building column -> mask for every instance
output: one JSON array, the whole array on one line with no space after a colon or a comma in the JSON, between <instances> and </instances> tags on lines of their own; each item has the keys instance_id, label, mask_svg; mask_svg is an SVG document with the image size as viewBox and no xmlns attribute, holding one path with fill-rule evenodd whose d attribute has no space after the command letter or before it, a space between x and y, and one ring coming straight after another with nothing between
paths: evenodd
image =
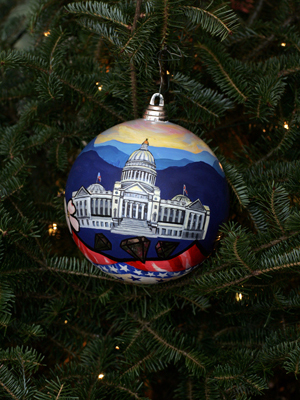
<instances>
[{"instance_id":1,"label":"building column","mask_svg":"<svg viewBox=\"0 0 300 400\"><path fill-rule=\"evenodd\" d=\"M167 210L167 222L171 222L169 221L170 217L171 208L168 207Z\"/></svg>"},{"instance_id":2,"label":"building column","mask_svg":"<svg viewBox=\"0 0 300 400\"><path fill-rule=\"evenodd\" d=\"M145 203L142 203L141 206L142 208L141 213L141 217L143 221L145 218Z\"/></svg>"},{"instance_id":3,"label":"building column","mask_svg":"<svg viewBox=\"0 0 300 400\"><path fill-rule=\"evenodd\" d=\"M191 218L190 225L189 229L192 230L193 224L194 219L195 215L194 213L191 213Z\"/></svg>"},{"instance_id":4,"label":"building column","mask_svg":"<svg viewBox=\"0 0 300 400\"><path fill-rule=\"evenodd\" d=\"M205 218L206 216L202 214L200 215L201 221L200 219L201 222L200 229L203 230L204 222L205 222Z\"/></svg>"},{"instance_id":5,"label":"building column","mask_svg":"<svg viewBox=\"0 0 300 400\"><path fill-rule=\"evenodd\" d=\"M189 217L190 213L187 209L185 215L184 219L184 223L183 224L185 229L188 229Z\"/></svg>"},{"instance_id":6,"label":"building column","mask_svg":"<svg viewBox=\"0 0 300 400\"><path fill-rule=\"evenodd\" d=\"M117 218L121 218L122 216L123 200L124 199L120 197L119 199L117 211Z\"/></svg>"},{"instance_id":7,"label":"building column","mask_svg":"<svg viewBox=\"0 0 300 400\"><path fill-rule=\"evenodd\" d=\"M178 222L180 225L181 221L182 215L182 210L179 210L178 218Z\"/></svg>"},{"instance_id":8,"label":"building column","mask_svg":"<svg viewBox=\"0 0 300 400\"><path fill-rule=\"evenodd\" d=\"M198 230L198 227L200 215L198 213L196 216L195 230Z\"/></svg>"},{"instance_id":9,"label":"building column","mask_svg":"<svg viewBox=\"0 0 300 400\"><path fill-rule=\"evenodd\" d=\"M161 213L161 217L162 221L164 221L165 213L166 209L165 206L161 206L161 211L162 209Z\"/></svg>"},{"instance_id":10,"label":"building column","mask_svg":"<svg viewBox=\"0 0 300 400\"><path fill-rule=\"evenodd\" d=\"M129 201L127 200L125 200L125 218L129 217L128 212L128 207Z\"/></svg>"},{"instance_id":11,"label":"building column","mask_svg":"<svg viewBox=\"0 0 300 400\"><path fill-rule=\"evenodd\" d=\"M132 218L132 210L133 202L129 202L130 207L129 212L129 218Z\"/></svg>"},{"instance_id":12,"label":"building column","mask_svg":"<svg viewBox=\"0 0 300 400\"><path fill-rule=\"evenodd\" d=\"M127 200L123 200L124 202L124 218L126 218L127 214ZM122 206L121 214L122 214L123 208Z\"/></svg>"},{"instance_id":13,"label":"building column","mask_svg":"<svg viewBox=\"0 0 300 400\"><path fill-rule=\"evenodd\" d=\"M173 217L172 221L174 224L176 216L177 212L177 209L173 209Z\"/></svg>"},{"instance_id":14,"label":"building column","mask_svg":"<svg viewBox=\"0 0 300 400\"><path fill-rule=\"evenodd\" d=\"M134 203L136 204L135 217L135 219L138 219L138 215L139 207L140 203L138 202Z\"/></svg>"}]
</instances>

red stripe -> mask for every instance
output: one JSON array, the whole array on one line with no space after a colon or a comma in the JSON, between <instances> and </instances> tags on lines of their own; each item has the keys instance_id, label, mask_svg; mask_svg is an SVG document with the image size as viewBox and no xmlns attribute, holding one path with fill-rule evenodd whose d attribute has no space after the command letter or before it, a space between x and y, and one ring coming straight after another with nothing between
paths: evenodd
<instances>
[{"instance_id":1,"label":"red stripe","mask_svg":"<svg viewBox=\"0 0 300 400\"><path fill-rule=\"evenodd\" d=\"M181 271L195 266L203 262L206 258L201 252L195 243L194 245L179 255L171 259L167 260L146 260L145 264L140 261L128 261L124 263L136 268L140 270L149 271L177 271ZM100 265L106 265L118 263L118 261L113 260L106 256L96 252L88 248L73 232L73 238L76 244L81 251L92 263Z\"/></svg>"}]
</instances>

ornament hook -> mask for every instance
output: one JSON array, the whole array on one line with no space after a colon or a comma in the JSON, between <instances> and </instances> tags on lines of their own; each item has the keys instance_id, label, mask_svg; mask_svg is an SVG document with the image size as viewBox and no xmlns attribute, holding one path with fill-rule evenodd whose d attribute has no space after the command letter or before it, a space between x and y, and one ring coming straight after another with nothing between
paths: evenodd
<instances>
[{"instance_id":1,"label":"ornament hook","mask_svg":"<svg viewBox=\"0 0 300 400\"><path fill-rule=\"evenodd\" d=\"M150 105L155 105L155 100L158 96L159 98L159 106L163 107L164 105L164 99L162 94L160 93L157 93L153 94L150 101Z\"/></svg>"},{"instance_id":2,"label":"ornament hook","mask_svg":"<svg viewBox=\"0 0 300 400\"><path fill-rule=\"evenodd\" d=\"M166 112L165 114L164 105L164 100L163 95L159 93L156 93L152 95L150 102L144 114L144 119L155 122L162 122L167 121ZM158 96L159 98L159 104L155 106L155 100Z\"/></svg>"},{"instance_id":3,"label":"ornament hook","mask_svg":"<svg viewBox=\"0 0 300 400\"><path fill-rule=\"evenodd\" d=\"M179 47L178 44L176 44L179 54L171 52L167 47L165 44L164 48L157 53L159 68L160 76L160 80L159 95L162 91L162 86L166 86L168 87L164 90L164 94L169 91L170 80L166 73L168 74L168 71L165 71L162 66L162 62L164 62L175 61L172 57L173 56L180 58L184 57L183 56ZM167 54L166 53L171 56L171 57L166 56L168 57L167 58L163 57L163 54Z\"/></svg>"}]
</instances>

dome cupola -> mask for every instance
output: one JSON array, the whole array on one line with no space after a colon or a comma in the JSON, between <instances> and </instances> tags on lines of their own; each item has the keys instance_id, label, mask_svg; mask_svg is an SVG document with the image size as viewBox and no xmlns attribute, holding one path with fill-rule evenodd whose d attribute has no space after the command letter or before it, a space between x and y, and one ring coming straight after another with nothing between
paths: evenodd
<instances>
[{"instance_id":1,"label":"dome cupola","mask_svg":"<svg viewBox=\"0 0 300 400\"><path fill-rule=\"evenodd\" d=\"M104 193L105 191L104 187L100 184L96 183L95 184L91 184L87 189L90 194L97 194Z\"/></svg>"},{"instance_id":2,"label":"dome cupola","mask_svg":"<svg viewBox=\"0 0 300 400\"><path fill-rule=\"evenodd\" d=\"M157 174L156 170L156 166L154 158L152 154L148 149L149 143L148 139L145 139L140 148L132 153L129 157L123 169L121 179L122 187L128 186L134 182L138 182L145 186L149 190L153 190Z\"/></svg>"}]
</instances>

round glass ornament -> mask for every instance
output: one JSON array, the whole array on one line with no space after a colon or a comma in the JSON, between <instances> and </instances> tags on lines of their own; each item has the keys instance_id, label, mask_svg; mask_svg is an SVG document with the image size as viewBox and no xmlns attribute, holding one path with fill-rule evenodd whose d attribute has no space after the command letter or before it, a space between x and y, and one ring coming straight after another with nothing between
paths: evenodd
<instances>
[{"instance_id":1,"label":"round glass ornament","mask_svg":"<svg viewBox=\"0 0 300 400\"><path fill-rule=\"evenodd\" d=\"M164 112L162 95L154 94L143 118L119 124L101 133L85 147L76 160L68 177L65 194L65 208L68 225L75 243L87 258L104 272L122 281L141 284L150 284L172 280L187 274L204 261L212 250L218 231L219 225L227 218L229 206L228 188L222 166L212 151L204 142L191 132L180 126L167 121ZM159 106L154 105L156 95L160 97Z\"/></svg>"}]
</instances>

